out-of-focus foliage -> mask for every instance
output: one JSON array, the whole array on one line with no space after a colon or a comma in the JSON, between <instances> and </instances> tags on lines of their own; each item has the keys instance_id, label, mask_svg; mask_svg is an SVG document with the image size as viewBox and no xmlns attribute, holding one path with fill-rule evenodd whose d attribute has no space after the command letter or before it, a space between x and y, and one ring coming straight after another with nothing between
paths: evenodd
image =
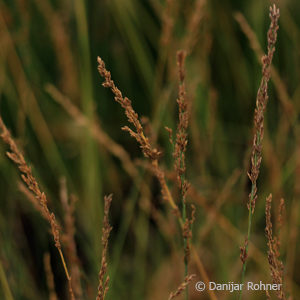
<instances>
[{"instance_id":1,"label":"out-of-focus foliage","mask_svg":"<svg viewBox=\"0 0 300 300\"><path fill-rule=\"evenodd\" d=\"M192 106L187 158L187 176L199 197L187 199L197 205L196 221L194 226L193 241L210 279L217 282L239 281L242 266L238 256L247 228L247 201L250 187L247 175L252 140L253 116L257 90L261 76L260 60L235 17L239 11L253 30L262 49L266 51L266 33L269 25L268 8L270 1L198 1L120 0L102 1L0 0L0 113L21 147L35 174L49 198L51 207L62 224L64 213L60 199L60 179L66 177L69 192L78 196L75 214L77 251L81 264L84 299L95 299L101 252L101 225L103 213L103 195L113 193L111 220L113 229L109 244L109 259L110 289L106 299L165 299L182 282L183 266L182 239L176 219L161 199L159 185L145 166L146 162L134 140L119 128L127 124L123 111L113 100L112 94L101 86L102 80L97 72L96 56L101 56L123 94L129 97L139 115L145 117L145 127L153 140L164 152L161 163L169 176L168 180L175 197L178 192L174 181L172 151L164 125L176 130L177 116L176 100L178 89L176 62L176 50L187 49L187 94ZM258 197L252 228L253 234L246 280L271 282L267 259L267 248L265 234L265 197L272 192L275 210L282 196L286 202L286 224L282 230L282 259L285 265L287 291L293 291L294 299L300 296L299 249L299 198L300 142L299 138L300 2L295 0L280 1L281 17L274 64L277 76L273 76L270 85L263 148L263 160L258 186ZM11 300L10 292L14 299L49 299L43 262L44 253L50 252L57 293L60 299L66 299L66 279L46 223L19 189L20 177L15 167L5 156L6 145L0 142L0 299ZM98 120L103 130L129 153L140 174L133 180L107 147L100 146L87 128L80 126L47 92L49 85L54 86L67 97L91 120ZM263 292L245 294L245 299L266 299ZM217 293L219 299L232 299L232 293ZM191 284L190 299L201 299ZM191 261L191 271L201 278L195 262Z\"/></svg>"}]
</instances>

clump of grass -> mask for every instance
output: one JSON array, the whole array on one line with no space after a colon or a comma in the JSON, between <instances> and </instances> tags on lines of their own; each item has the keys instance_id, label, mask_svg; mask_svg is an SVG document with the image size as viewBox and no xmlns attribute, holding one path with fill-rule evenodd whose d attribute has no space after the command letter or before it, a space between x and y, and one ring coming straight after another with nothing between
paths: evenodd
<instances>
[{"instance_id":1,"label":"clump of grass","mask_svg":"<svg viewBox=\"0 0 300 300\"><path fill-rule=\"evenodd\" d=\"M27 191L20 183L20 187L40 213L49 223L51 227L51 231L55 245L59 253L69 285L69 292L71 300L75 300L70 273L69 273L62 250L60 227L57 222L54 213L49 210L48 203L45 193L41 191L38 183L32 173L31 169L27 164L23 155L16 144L1 117L0 118L1 139L10 147L10 152L7 152L7 156L17 165L21 173L21 177L27 187L34 195L35 199L32 198L32 194ZM73 196L70 204L68 200L68 195L66 187L65 179L61 179L61 200L65 210L65 220L66 232L64 236L64 241L67 245L69 258L72 264L72 273L76 279L76 287L73 287L79 299L82 295L80 284L80 272L77 263L77 258L73 256L76 255L76 247L74 237L75 232L74 219L74 205L76 200ZM96 300L104 300L108 290L109 276L106 275L108 265L107 260L108 240L112 228L109 223L108 215L112 199L112 195L104 196L104 212L102 232L102 252L101 267L99 273L99 285ZM55 292L54 279L50 262L50 255L46 254L44 258L44 263L50 295L50 299L54 300L58 297ZM38 200L40 206L38 208L35 200Z\"/></svg>"},{"instance_id":2,"label":"clump of grass","mask_svg":"<svg viewBox=\"0 0 300 300\"><path fill-rule=\"evenodd\" d=\"M224 191L220 193L215 189L218 184L218 173L226 170L226 166L220 166L219 161L228 163L228 168L232 166L230 161L232 157L226 155L226 147L223 148L218 144L220 156L214 156L215 147L212 142L215 138L212 133L214 125L207 124L207 114L213 115L213 123L216 121L216 129L227 126L218 119L219 107L214 109L203 107L202 103L200 108L198 105L202 101L205 102L206 90L215 90L226 98L226 90L222 90L219 80L210 80L210 68L207 70L201 67L198 68L198 63L203 59L208 62L215 62L215 54L208 54L210 47L211 40L217 41L220 36L220 30L213 35L213 29L215 26L211 26L214 22L210 10L204 11L203 8L207 2L206 0L178 3L174 0L167 0L165 14L158 15L163 18L161 45L156 49L158 56L157 74L154 77L154 99L157 100L156 114L154 114L152 128L153 128L153 137L149 134L144 122L139 117L133 108L132 102L127 97L123 97L121 92L116 86L109 71L107 71L104 62L98 57L100 75L104 78L104 86L112 90L116 101L122 106L132 127L124 126L123 129L136 139L145 157L147 157L150 163L140 164L143 168L149 168L157 178L163 198L169 204L180 224L180 241L183 242L185 277L179 278L178 283L182 281L178 288L170 294L169 299L173 299L180 296L183 297L185 293L185 299L188 299L188 286L195 275L188 276L190 252L194 259L195 266L198 268L202 280L207 284L210 281L201 260L197 248L191 243L192 226L195 219L195 206L188 207L190 198L203 207L203 217L199 221L200 228L198 239L202 253L212 252L206 260L210 276L219 276L229 263L222 250L222 254L216 248L208 249L209 243L204 243L204 240L213 228L213 226L220 227L221 236L215 241L223 246L227 242L223 234L229 237L234 243L239 243L244 236L231 220L232 214L229 213L228 205L224 213L221 211L222 203L237 191L230 193L234 185L230 181L228 187L226 183ZM89 59L89 47L84 47L90 43L81 39L80 44L87 51L83 51L85 54L80 56L79 64L87 67L79 68L83 76L82 97L83 104L82 112L78 105L75 106L72 100L76 99L79 95L77 84L73 91L72 84L79 79L68 81L73 78L67 78L76 75L77 67L72 71L66 67L70 66L70 56L74 63L75 55L65 48L70 46L69 41L65 39L66 33L61 31L64 24L52 6L39 6L44 15L49 10L49 16L46 16L47 22L51 25L51 33L55 43L56 55L57 55L63 80L60 89L62 89L64 94L50 84L46 89L48 92L60 104L79 126L86 128L103 149L116 158L134 182L133 193L130 193L129 200L125 205L124 219L122 220L119 241L115 244L117 263L114 262L114 271L108 276L108 241L111 230L112 230L108 220L108 214L111 203L111 195L104 198L104 218L102 227L102 251L98 290L95 286L93 290L97 290L96 300L102 300L108 298L108 287L112 289L112 282L116 277L120 284L123 279L125 281L116 288L115 294L119 293L118 287L127 286L132 299L141 299L147 272L151 274L152 266L148 269L147 260L149 253L147 251L148 241L154 241L153 245L160 247L163 243L153 238L153 232L150 233L152 222L154 220L160 231L166 236L166 240L163 242L171 246L172 254L177 254L177 245L173 239L174 232L176 232L176 222L168 222L170 219L165 219L164 211L155 207L156 203L149 202L152 196L157 196L151 193L150 177L142 178L143 175L138 168L138 164L131 160L130 156L124 148L110 138L110 136L102 129L100 121L91 116L94 114L89 98L92 99L91 95L92 80L90 78ZM242 25L243 30L250 39L252 47L262 57L263 76L257 97L255 116L254 116L254 136L251 156L251 168L249 172L252 187L248 202L249 216L248 217L248 234L244 246L241 249L241 259L243 263L242 281L244 281L247 263L249 254L254 258L261 271L268 272L266 254L263 254L258 246L250 242L252 221L258 195L257 184L262 160L262 144L263 144L264 132L264 115L268 101L268 84L271 74L274 75L274 82L280 100L286 114L279 114L289 118L288 126L285 125L285 122L278 121L279 126L284 126L284 131L280 130L278 135L281 144L288 147L287 137L281 138L282 132L288 132L290 126L296 134L297 124L297 106L293 106L286 89L274 67L271 66L272 58L274 53L277 30L279 29L277 25L279 14L275 6L271 7L271 25L268 33L268 52L264 57L259 44L250 28L245 26L245 21L239 14L237 18ZM25 185L23 183L18 186L46 220L49 221L55 244L59 242L59 248L62 247L64 249L64 255L70 268L70 274L66 276L71 278L74 295L79 300L80 298L91 298L90 292L93 289L89 285L88 288L82 291L80 286L81 276L80 264L76 253L76 242L75 242L75 198L69 197L65 181L61 181L61 200L65 218L57 220L48 208L47 199L38 196L42 194L38 187L38 192L34 192L28 170L20 156L13 151L8 155L20 168ZM26 86L31 87L26 78L31 79L30 71L32 70L24 68L25 72L22 72L23 53L29 54L28 60L31 61L30 51L24 51L17 34L12 35L12 41L4 52L8 52L9 69L14 75L13 80L5 80L1 86L4 86L4 108L5 108L6 96L8 100L14 100L11 91L16 83L23 106L20 108L21 121L18 120L18 126L24 134L25 119L29 117L37 120L32 125L34 131L41 133L39 141L47 156L48 145L50 140L39 128L45 126L43 119L35 118L38 106L28 98L33 98L36 89L29 93ZM173 61L175 52L179 45L186 50L187 55L196 55L193 57L196 66L192 77L194 82L188 82L189 88L189 97L185 94L185 52L179 51L177 55L178 70L179 70L179 92L178 92L179 121L177 127L175 139L173 140L172 129L167 128L173 148L174 172L169 173L164 168L161 161L162 154L156 146L159 124L164 117L170 118L171 114L160 113L168 108L169 99L172 98L174 85L176 89L176 83L172 85L176 74ZM268 240L268 259L273 283L283 283L283 266L279 258L279 239L273 236L271 223L271 199L269 196L266 203L266 235ZM127 279L122 272L127 271L132 272L132 269L129 271L126 265L120 273L115 271L118 269L126 234L129 233L131 221L134 225L132 228L138 242L136 248L134 259L129 262L141 270L132 274L134 278L132 287L127 284L131 280L131 275ZM186 173L186 147L189 140L198 145L194 149L197 156L198 150L201 150L201 175L198 172L191 182L195 182L195 185L188 182ZM292 284L296 283L293 271L295 263L296 241L297 241L297 213L291 215L293 219L290 223L291 230L290 245L287 254L288 259L290 254L290 278L287 275L286 282ZM4 297L11 300L13 297L7 282L14 284L8 265L4 259L2 268L2 254L0 263L0 280L4 289ZM91 189L88 183L93 181L89 179L102 180L91 171L87 178L85 172L88 169L86 163L83 168L83 174L84 177L83 188L86 189L86 201L95 200L96 203L100 193L95 192L98 189L93 188ZM119 24L126 36L126 29L132 41L137 40L137 45L141 45L139 39L141 35L134 37L135 31L126 26L126 13L123 11L124 21L113 13L116 12L115 7L122 8L118 1L111 1L113 16ZM220 17L214 18L225 24L224 28L228 28L222 32L227 43L221 43L217 52L223 55L224 45L231 45L238 41L233 38L225 35L230 31L230 20L220 14ZM54 280L50 264L50 257L46 255L45 268L46 278L48 278L49 297L54 300L58 298L55 294ZM87 35L81 34L87 30L87 21L80 4L76 4L77 17L81 38ZM198 109L203 117L203 133L208 128L209 146L203 145L207 150L200 149L201 144L202 128L198 131ZM282 182L278 181L284 187L283 183L293 172L293 156L282 169L282 173L276 172L280 180L282 174ZM90 146L82 157L89 162L88 165L97 168L98 165L97 161L98 156L93 157ZM151 263L153 258L161 270L164 270L160 253L151 253ZM59 128L50 128L62 142L65 133L60 123ZM190 117L187 98L199 100L199 103L195 102L195 109ZM63 161L58 159L60 156L48 157L50 163L54 163L60 166ZM210 264L210 259L222 260L221 268L216 268L216 265ZM227 140L230 137L231 132L227 130L218 134ZM231 62L228 67L232 67L234 74L239 74L242 68L237 68ZM176 185L178 183L179 193L174 194L169 183ZM161 13L161 1L151 1L151 5L156 5ZM140 192L142 201L139 203L139 207L135 210L136 200ZM134 9L141 9L143 4L133 5L129 12L132 13ZM90 217L89 213L84 216L77 214L85 225L86 218ZM207 5L214 8L222 7L221 2ZM4 13L0 13L0 18L2 20L2 14L6 20L6 10L9 16L10 9L3 10ZM79 254L85 254L86 249L79 244ZM98 227L92 226L88 232L95 232L98 235ZM114 170L113 180L120 180L118 172ZM200 35L203 42L198 49L196 43ZM136 288L136 283L140 283L138 292L131 293L132 288ZM211 299L217 299L213 291L207 291ZM134 82L134 89L139 89L136 76L132 82ZM9 33L11 24L8 23L8 31L4 22L0 24ZM212 160L216 157L220 160L211 166L210 155ZM164 296L165 300L168 294L160 285L159 293L166 292ZM110 169L110 161L102 164L106 169ZM56 33L60 32L63 37L62 45L59 45L60 37ZM279 299L286 299L285 293L277 295ZM297 212L297 201L290 210ZM191 122L191 138L188 136L188 127ZM209 21L205 22L203 31L200 22L204 19ZM188 21L184 29L182 19L185 18ZM4 139L11 148L11 145L4 133ZM133 218L135 211L138 211L139 214L136 219ZM200 171L193 166L191 173ZM95 256L84 257L86 260L93 259ZM64 51L61 54L58 46L62 46ZM235 277L234 268L229 276ZM13 44L16 43L17 52L11 50L14 49ZM183 17L178 14L183 10L185 12ZM148 21L147 14L140 14ZM230 50L236 51L238 47L233 46ZM0 55L6 61L6 53ZM196 92L196 85L200 87L199 93ZM245 84L242 79L236 83ZM157 299L150 293L150 299ZM131 41L133 48L136 49L134 42ZM41 107L44 113L44 101ZM95 216L97 217L98 211L94 210ZM248 247L254 248L248 253ZM7 270L9 276L6 278L5 272ZM74 298L71 292L68 298ZM175 36L178 34L184 37L180 38ZM164 278L167 281L167 275L164 273ZM230 80L230 72L226 72ZM55 175L58 168L53 169ZM295 199L297 199L297 191L295 191ZM276 149L277 153L281 153L281 150ZM147 81L147 86L150 86L150 81ZM139 184L139 180L142 178L142 184ZM55 20L60 20L58 24L55 23ZM17 294L13 286L12 291ZM226 117L230 116L227 110ZM218 44L214 42L213 48ZM215 198L217 201L209 202ZM240 199L239 195L236 196L236 199ZM138 57L146 57L143 54ZM189 71L193 73L193 67ZM193 86L195 90L195 94L193 94ZM4 178L7 175L4 170ZM130 213L126 209L130 207ZM175 275L177 266L174 268ZM134 57L130 63L135 61ZM141 60L137 59L139 65ZM219 237L218 231L215 235ZM142 53L138 50L135 53ZM61 171L64 171L64 168L60 168ZM119 45L114 48L119 49ZM105 108L103 107L103 112L105 113ZM13 102L9 101L10 106ZM198 94L201 94L201 100ZM64 225L64 231L61 224ZM32 291L35 291L35 288L32 288ZM39 298L39 297L32 297L32 298Z\"/></svg>"},{"instance_id":3,"label":"clump of grass","mask_svg":"<svg viewBox=\"0 0 300 300\"><path fill-rule=\"evenodd\" d=\"M160 183L162 196L164 200L168 202L179 221L183 234L185 255L184 256L185 271L186 279L188 271L188 258L190 250L189 241L191 238L191 228L195 218L195 206L192 206L191 219L187 218L186 211L186 202L185 198L189 185L184 176L185 170L185 162L184 158L187 142L188 112L185 94L184 73L184 67L185 53L179 50L177 58L179 73L179 95L178 99L179 109L179 122L176 137L176 145L174 149L175 169L180 183L182 206L182 212L173 198L166 181L165 173L160 167L158 161L162 153L151 145L149 138L144 134L144 130L137 114L132 106L131 100L123 96L121 92L117 87L111 77L111 73L106 68L104 61L99 57L97 58L98 64L98 69L100 76L104 78L103 86L110 89L114 95L114 99L123 107L128 120L134 127L135 131L127 126L121 128L128 132L138 143L145 157L150 159L152 171ZM201 273L205 281L208 282L208 277L203 265L195 249L192 249ZM209 295L211 299L216 299L213 291L209 291ZM168 128L166 129L169 131L171 143L173 143L171 136L173 131ZM185 298L188 299L188 292L186 289Z\"/></svg>"},{"instance_id":4,"label":"clump of grass","mask_svg":"<svg viewBox=\"0 0 300 300\"><path fill-rule=\"evenodd\" d=\"M257 198L257 181L259 174L262 157L262 143L264 135L264 115L268 100L268 83L270 79L271 65L275 49L275 45L277 37L278 25L279 15L280 17L279 9L274 5L270 7L270 15L271 23L267 34L268 42L268 50L267 55L264 55L262 59L263 66L262 67L262 79L257 93L256 106L254 116L254 134L252 146L251 163L251 169L248 176L251 181L251 192L249 195L248 208L249 212L248 219L248 230L244 245L241 249L241 260L243 264L242 275L242 284L244 280L247 265L248 245L250 239L251 233L252 219ZM241 289L239 300L242 296L242 291Z\"/></svg>"}]
</instances>

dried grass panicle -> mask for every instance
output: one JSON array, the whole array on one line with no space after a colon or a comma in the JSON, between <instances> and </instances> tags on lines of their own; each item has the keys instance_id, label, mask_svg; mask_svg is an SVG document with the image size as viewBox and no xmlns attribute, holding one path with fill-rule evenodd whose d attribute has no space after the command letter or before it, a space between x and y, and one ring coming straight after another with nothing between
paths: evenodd
<instances>
[{"instance_id":1,"label":"dried grass panicle","mask_svg":"<svg viewBox=\"0 0 300 300\"><path fill-rule=\"evenodd\" d=\"M32 191L39 203L42 209L43 213L46 217L51 226L52 233L57 249L61 249L60 236L60 230L55 218L55 216L48 208L47 199L45 194L41 191L37 182L35 178L32 174L31 168L27 164L22 153L18 148L10 133L4 123L0 116L0 128L2 132L1 135L2 140L10 147L11 152L6 153L9 158L17 165L21 173L21 177L30 191Z\"/></svg>"},{"instance_id":2,"label":"dried grass panicle","mask_svg":"<svg viewBox=\"0 0 300 300\"><path fill-rule=\"evenodd\" d=\"M175 298L181 294L182 294L185 289L186 289L188 285L193 279L197 275L193 274L192 275L186 276L184 280L177 289L176 291L171 293L168 299L169 300L171 300Z\"/></svg>"},{"instance_id":3,"label":"dried grass panicle","mask_svg":"<svg viewBox=\"0 0 300 300\"><path fill-rule=\"evenodd\" d=\"M278 237L273 235L272 223L271 218L271 213L272 193L266 198L266 206L265 210L266 218L266 224L265 231L267 239L268 251L268 260L271 272L272 280L274 284L281 285L281 289L276 292L277 297L282 300L286 299L286 297L283 288L284 271L284 267L282 261L280 261L280 241ZM278 213L278 219L282 221L282 213L284 206L284 201L282 198L281 200Z\"/></svg>"},{"instance_id":4,"label":"dried grass panicle","mask_svg":"<svg viewBox=\"0 0 300 300\"><path fill-rule=\"evenodd\" d=\"M104 197L104 215L103 219L102 236L102 250L101 267L99 273L99 280L98 291L97 295L96 300L104 300L106 294L109 288L108 286L109 282L109 276L105 276L107 271L107 264L108 266L107 259L108 239L112 228L109 223L109 212L112 200L112 195L109 195Z\"/></svg>"},{"instance_id":5,"label":"dried grass panicle","mask_svg":"<svg viewBox=\"0 0 300 300\"><path fill-rule=\"evenodd\" d=\"M98 70L101 76L105 80L102 85L105 87L110 88L114 95L115 101L119 103L124 109L129 122L136 128L136 132L126 126L121 129L128 131L136 140L140 145L140 146L144 155L150 159L152 165L151 167L152 171L157 178L160 184L162 193L163 199L168 202L177 215L178 213L178 208L174 201L166 182L165 173L161 169L158 164L158 160L162 153L151 145L149 139L145 136L143 128L137 114L132 107L131 101L126 97L124 97L119 89L115 86L114 82L111 78L111 73L106 69L104 61L99 57L97 58L98 64Z\"/></svg>"},{"instance_id":6,"label":"dried grass panicle","mask_svg":"<svg viewBox=\"0 0 300 300\"><path fill-rule=\"evenodd\" d=\"M144 155L148 156L151 162L151 168L154 174L157 178L160 184L162 193L163 199L167 201L178 218L181 227L183 228L184 224L181 214L178 207L175 202L169 189L167 185L164 171L159 167L158 162L159 155L157 149L153 155ZM111 78L111 74L106 70L105 65L101 58L98 57L98 70L101 76L105 79L104 86L111 88L115 96L115 100L120 103L122 107L124 107L126 114L133 113L133 117L135 117L138 123L137 115L134 111L131 106L131 102L125 101L121 93L115 86ZM198 263L198 267L202 276L207 279L207 283L209 281L207 274L195 249L191 246L192 252L196 259ZM153 148L150 144L149 139L146 139L147 145L147 149L150 149L150 153ZM216 299L214 291L210 291L209 295L211 299ZM134 136L139 143L138 135L134 132ZM141 138L145 137L144 133L141 131ZM142 127L139 127L139 130L142 130ZM142 148L143 152L145 150ZM130 107L126 106L130 105Z\"/></svg>"},{"instance_id":7,"label":"dried grass panicle","mask_svg":"<svg viewBox=\"0 0 300 300\"><path fill-rule=\"evenodd\" d=\"M174 169L176 173L177 181L181 194L182 218L183 224L182 231L184 250L185 277L188 273L188 265L190 254L190 241L192 236L192 232L191 228L195 218L195 206L192 206L192 215L190 220L187 216L186 194L190 185L186 178L186 168L185 157L188 141L188 135L187 131L189 123L189 114L188 103L186 94L185 79L185 64L186 52L181 50L177 52L177 62L179 82L179 87L177 103L178 103L178 111L179 119L176 134L176 138L173 155L174 159ZM185 295L185 299L188 299L188 288L186 288Z\"/></svg>"},{"instance_id":8,"label":"dried grass panicle","mask_svg":"<svg viewBox=\"0 0 300 300\"><path fill-rule=\"evenodd\" d=\"M244 246L240 248L241 252L240 257L243 264L242 273L242 278L241 282L243 285L244 282L247 264L248 248L248 243L250 239L252 222L252 218L254 213L257 196L257 181L260 169L262 158L262 143L264 135L264 115L268 99L268 84L271 74L271 65L275 49L275 45L277 38L278 25L279 15L280 17L279 9L274 5L270 7L270 15L271 23L267 34L268 42L268 53L262 57L262 77L256 99L256 106L254 114L254 132L251 156L251 168L248 174L248 176L251 181L251 191L249 195L249 200L247 205L249 210L248 217L248 231ZM239 300L243 299L242 298L243 289L239 291Z\"/></svg>"},{"instance_id":9,"label":"dried grass panicle","mask_svg":"<svg viewBox=\"0 0 300 300\"><path fill-rule=\"evenodd\" d=\"M31 202L33 206L41 215L45 220L47 220L47 216L44 211L40 204L36 198L26 187L23 183L24 182L19 181L18 184L18 188L20 192L22 192L29 201L30 202ZM60 226L59 223L58 226Z\"/></svg>"},{"instance_id":10,"label":"dried grass panicle","mask_svg":"<svg viewBox=\"0 0 300 300\"><path fill-rule=\"evenodd\" d=\"M268 40L268 51L267 55L264 55L262 59L263 66L262 67L262 77L259 89L257 95L255 112L254 117L254 133L252 150L251 159L251 169L248 175L252 183L252 190L249 199L248 208L252 210L252 214L254 212L256 199L257 199L257 189L256 184L259 173L261 163L262 159L262 142L264 135L264 115L266 107L268 100L268 83L270 78L271 70L271 65L275 49L275 45L277 37L278 25L278 20L280 15L279 10L275 5L270 7L270 15L271 23L267 34Z\"/></svg>"},{"instance_id":11,"label":"dried grass panicle","mask_svg":"<svg viewBox=\"0 0 300 300\"><path fill-rule=\"evenodd\" d=\"M144 136L144 131L141 123L138 117L138 115L134 110L132 106L131 100L123 96L121 92L116 86L111 78L111 73L106 69L104 61L99 57L97 58L98 64L98 68L99 74L106 80L102 84L105 88L110 88L114 96L115 101L119 103L124 109L129 122L133 125L136 131L133 130L127 126L122 127L122 129L129 132L131 136L135 138L140 145L144 155L152 159L158 159L161 154L161 152L151 146L148 138Z\"/></svg>"},{"instance_id":12,"label":"dried grass panicle","mask_svg":"<svg viewBox=\"0 0 300 300\"><path fill-rule=\"evenodd\" d=\"M45 193L41 191L39 185L37 181L33 175L31 169L27 164L23 155L16 144L6 126L0 115L0 122L1 138L9 147L11 151L6 153L9 158L17 165L21 173L21 177L30 191L33 193L39 204L42 210L42 215L46 218L49 223L51 227L51 232L54 240L55 246L58 249L68 282L70 295L72 300L75 299L71 285L71 278L68 271L62 251L61 247L60 234L60 228L54 214L49 210L48 205L47 199Z\"/></svg>"},{"instance_id":13,"label":"dried grass panicle","mask_svg":"<svg viewBox=\"0 0 300 300\"><path fill-rule=\"evenodd\" d=\"M174 166L177 176L177 180L185 202L185 197L188 187L188 183L183 177L185 174L186 169L185 160L185 154L188 141L187 138L188 137L187 130L189 122L189 117L188 104L186 95L185 80L185 66L184 68L186 53L183 51L177 51L177 60L179 80L179 93L177 101L179 110L179 120L176 135L176 139L173 156L175 164Z\"/></svg>"},{"instance_id":14,"label":"dried grass panicle","mask_svg":"<svg viewBox=\"0 0 300 300\"><path fill-rule=\"evenodd\" d=\"M289 116L291 122L294 118L295 112L296 111L287 91L287 88L284 82L280 77L277 69L273 65L271 68L273 82L277 92L280 101L282 105L287 116ZM245 18L242 14L238 12L234 15L239 24L242 30L248 39L250 43L251 48L253 49L256 54L257 58L260 60L263 55L264 54L257 37Z\"/></svg>"},{"instance_id":15,"label":"dried grass panicle","mask_svg":"<svg viewBox=\"0 0 300 300\"><path fill-rule=\"evenodd\" d=\"M187 131L189 123L189 110L187 98L186 94L185 79L185 64L186 52L181 50L177 52L177 60L179 83L179 89L177 102L178 106L179 121L178 122L176 134L176 138L173 155L174 159L174 168L176 173L177 181L181 193L182 211L182 216L184 224L182 229L184 241L185 261L186 267L187 265L190 253L190 247L189 243L192 236L191 228L194 221L195 210L195 206L192 206L192 212L191 219L187 218L186 196L188 189L190 185L186 178L186 170L185 155L187 147L188 141L188 135ZM186 274L187 272L187 266L186 268Z\"/></svg>"}]
</instances>

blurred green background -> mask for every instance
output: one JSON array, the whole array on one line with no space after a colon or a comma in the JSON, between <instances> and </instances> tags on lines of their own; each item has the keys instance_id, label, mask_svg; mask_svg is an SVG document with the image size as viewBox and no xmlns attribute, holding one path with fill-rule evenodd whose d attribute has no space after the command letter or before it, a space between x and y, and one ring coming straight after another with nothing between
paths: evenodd
<instances>
[{"instance_id":1,"label":"blurred green background","mask_svg":"<svg viewBox=\"0 0 300 300\"><path fill-rule=\"evenodd\" d=\"M213 0L161 1L115 0L105 1L63 0L59 1L43 0L0 0L0 114L17 140L49 200L49 204L62 225L64 213L60 199L60 178L66 178L68 191L78 197L75 213L76 243L82 274L83 299L95 299L101 252L101 231L103 211L103 195L114 193L111 213L112 233L109 243L109 270L111 284L107 299L165 299L183 281L183 254L180 230L175 218L162 200L158 184L146 167L146 163L136 142L120 129L127 122L122 109L114 102L112 94L101 86L102 80L97 72L97 55L101 56L120 90L131 99L153 143L165 152L160 163L167 172L169 185L175 196L179 195L174 182L172 152L164 126L176 129L178 88L176 62L176 50L183 49L188 52L186 64L187 96L192 105L187 158L187 176L195 191L188 200L196 205L197 209L193 235L193 242L211 280L218 282L239 281L242 266L239 257L239 248L243 243L247 227L247 202L250 186L247 176L252 139L253 117L256 95L261 76L260 48L254 49L238 20L244 24L248 21L262 50L266 52L266 34L269 26L268 7L271 1L219 1ZM271 282L267 259L267 246L264 234L265 220L264 211L266 195L273 193L274 215L281 196L286 200L286 222L281 232L281 254L285 265L286 289L298 300L300 295L299 249L300 149L299 131L300 91L299 79L300 65L300 2L295 0L281 0L280 5L281 15L266 117L262 167L258 184L258 198L253 223L253 234L246 280ZM0 299L49 299L43 262L44 253L50 252L58 299L67 299L65 276L47 224L19 189L20 177L16 168L5 156L6 145L0 144ZM98 122L101 129L128 153L138 172L138 176L132 177L113 153L111 143L101 143L92 135L91 126L83 126L52 98L54 89L69 99L92 122ZM196 294L192 283L190 289L190 299L209 299L206 293ZM263 292L245 293L244 299L266 299ZM217 292L218 299L234 299L234 294ZM202 280L194 260L190 264L191 271Z\"/></svg>"}]
</instances>

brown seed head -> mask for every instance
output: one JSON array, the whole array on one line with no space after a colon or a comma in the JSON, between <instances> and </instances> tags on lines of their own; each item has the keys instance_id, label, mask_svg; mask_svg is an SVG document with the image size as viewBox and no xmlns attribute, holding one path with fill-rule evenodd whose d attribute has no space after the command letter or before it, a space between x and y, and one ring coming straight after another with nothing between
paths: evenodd
<instances>
[{"instance_id":1,"label":"brown seed head","mask_svg":"<svg viewBox=\"0 0 300 300\"><path fill-rule=\"evenodd\" d=\"M96 300L104 300L106 294L109 288L108 283L109 285L109 276L105 277L107 270L108 263L107 262L107 261L108 239L112 228L109 223L109 210L111 205L112 199L112 195L109 195L104 197L104 215L103 219L102 236L102 250L101 267L99 273L99 282L97 295Z\"/></svg>"},{"instance_id":2,"label":"brown seed head","mask_svg":"<svg viewBox=\"0 0 300 300\"><path fill-rule=\"evenodd\" d=\"M192 275L186 276L184 280L177 289L176 291L171 293L168 299L169 300L171 300L177 297L182 294L182 292L186 289L188 285L193 279L197 275L193 274Z\"/></svg>"},{"instance_id":3,"label":"brown seed head","mask_svg":"<svg viewBox=\"0 0 300 300\"><path fill-rule=\"evenodd\" d=\"M251 169L248 175L252 183L253 190L250 195L249 198L248 208L252 210L252 214L254 212L255 204L257 196L257 191L256 184L260 169L262 158L262 143L264 135L264 115L266 107L268 100L268 83L270 78L271 70L271 65L275 49L275 45L277 37L278 26L279 12L275 5L270 7L270 15L271 23L267 34L268 40L268 51L267 55L264 55L262 59L262 77L256 100L256 106L254 116L254 133L252 150L251 161Z\"/></svg>"},{"instance_id":4,"label":"brown seed head","mask_svg":"<svg viewBox=\"0 0 300 300\"><path fill-rule=\"evenodd\" d=\"M285 300L286 298L283 288L283 278L284 268L283 264L280 260L280 242L277 236L273 237L272 223L271 218L271 213L272 193L266 198L266 206L265 210L266 218L266 224L265 231L267 239L268 251L268 260L271 272L272 280L274 284L281 285L281 289L276 292L278 299ZM282 205L281 203L279 210L279 216L285 201L281 201Z\"/></svg>"},{"instance_id":5,"label":"brown seed head","mask_svg":"<svg viewBox=\"0 0 300 300\"><path fill-rule=\"evenodd\" d=\"M114 96L115 101L119 103L123 108L125 110L125 114L128 120L133 126L135 129L135 131L127 126L122 127L122 130L128 131L131 136L134 137L139 144L142 150L143 154L153 160L160 158L161 152L151 146L148 138L144 135L144 131L141 123L139 120L138 115L134 110L132 106L131 100L123 96L121 92L116 86L111 78L111 74L106 68L104 61L99 57L97 58L98 64L98 70L100 75L104 78L104 82L102 84L105 88L110 88Z\"/></svg>"}]
</instances>

